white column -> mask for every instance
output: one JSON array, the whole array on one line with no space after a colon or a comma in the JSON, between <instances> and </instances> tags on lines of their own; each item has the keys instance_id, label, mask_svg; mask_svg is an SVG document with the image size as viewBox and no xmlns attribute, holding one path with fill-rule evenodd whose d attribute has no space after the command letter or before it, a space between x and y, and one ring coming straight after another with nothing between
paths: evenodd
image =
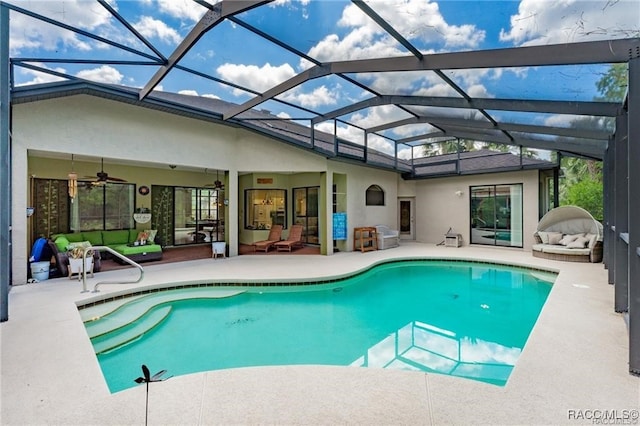
<instances>
[{"instance_id":1,"label":"white column","mask_svg":"<svg viewBox=\"0 0 640 426\"><path fill-rule=\"evenodd\" d=\"M239 248L239 224L243 219L239 217L238 176L238 171L234 169L228 171L228 183L226 188L225 195L228 201L228 217L225 218L225 225L228 237L229 247L229 257L238 256Z\"/></svg>"}]
</instances>

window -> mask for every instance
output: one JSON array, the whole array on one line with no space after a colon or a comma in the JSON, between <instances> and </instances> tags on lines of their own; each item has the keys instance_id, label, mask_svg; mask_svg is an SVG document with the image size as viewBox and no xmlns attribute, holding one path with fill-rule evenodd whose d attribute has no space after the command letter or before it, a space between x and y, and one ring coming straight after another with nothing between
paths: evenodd
<instances>
[{"instance_id":1,"label":"window","mask_svg":"<svg viewBox=\"0 0 640 426\"><path fill-rule=\"evenodd\" d=\"M71 230L76 231L123 229L135 228L133 216L135 205L135 199L136 185L127 183L110 183L96 184L92 182L79 182L77 195L70 207Z\"/></svg>"},{"instance_id":2,"label":"window","mask_svg":"<svg viewBox=\"0 0 640 426\"><path fill-rule=\"evenodd\" d=\"M523 237L522 233L523 221L523 189L522 184L513 184L509 185L496 185L476 186L470 188L471 198L471 243L500 246L517 247L523 247Z\"/></svg>"},{"instance_id":3,"label":"window","mask_svg":"<svg viewBox=\"0 0 640 426\"><path fill-rule=\"evenodd\" d=\"M385 206L384 199L384 192L380 186L376 185L371 185L366 191L366 206Z\"/></svg>"},{"instance_id":4,"label":"window","mask_svg":"<svg viewBox=\"0 0 640 426\"><path fill-rule=\"evenodd\" d=\"M261 230L266 229L270 229L273 224L279 224L286 228L287 221L286 214L286 190L280 189L249 189L245 191L245 229Z\"/></svg>"}]
</instances>

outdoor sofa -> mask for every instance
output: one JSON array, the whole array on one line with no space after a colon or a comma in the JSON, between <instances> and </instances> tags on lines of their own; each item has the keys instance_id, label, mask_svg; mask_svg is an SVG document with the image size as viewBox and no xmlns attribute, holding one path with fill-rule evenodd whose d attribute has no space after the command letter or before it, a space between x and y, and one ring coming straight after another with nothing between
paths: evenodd
<instances>
[{"instance_id":1,"label":"outdoor sofa","mask_svg":"<svg viewBox=\"0 0 640 426\"><path fill-rule=\"evenodd\" d=\"M603 227L588 211L576 206L561 206L550 211L541 219L534 235L536 242L532 247L532 255L536 257L562 261L598 263L602 261L603 253Z\"/></svg>"},{"instance_id":2,"label":"outdoor sofa","mask_svg":"<svg viewBox=\"0 0 640 426\"><path fill-rule=\"evenodd\" d=\"M91 231L58 234L52 235L51 240L53 241L59 252L66 252L68 246L72 243L88 242L93 246L106 246L136 262L142 262L162 259L162 247L154 242L155 235L150 235L148 230L141 235L141 231L134 229L123 229L125 230ZM147 243L143 245L135 245L133 244L146 234L148 239ZM120 263L124 263L121 259L116 256L113 258Z\"/></svg>"}]
</instances>

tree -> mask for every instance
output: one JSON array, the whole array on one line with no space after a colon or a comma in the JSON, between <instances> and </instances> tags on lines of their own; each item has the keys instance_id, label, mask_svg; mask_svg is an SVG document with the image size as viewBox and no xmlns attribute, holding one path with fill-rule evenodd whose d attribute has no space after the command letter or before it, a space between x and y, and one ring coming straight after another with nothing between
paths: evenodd
<instances>
[{"instance_id":1,"label":"tree","mask_svg":"<svg viewBox=\"0 0 640 426\"><path fill-rule=\"evenodd\" d=\"M625 63L619 63L617 64L613 64L609 69L596 84L597 89L601 94L603 96L595 99L613 102L623 102L628 86L627 75L628 65Z\"/></svg>"},{"instance_id":2,"label":"tree","mask_svg":"<svg viewBox=\"0 0 640 426\"><path fill-rule=\"evenodd\" d=\"M561 166L564 174L564 178L559 191L561 205L571 204L580 206L591 213L597 219L603 219L603 199L602 162L577 158L563 158ZM627 91L627 64L613 64L597 82L596 86L601 96L594 98L599 101L622 102ZM592 127L610 128L615 124L610 120L603 120L599 118L586 118L572 123L572 127Z\"/></svg>"}]
</instances>

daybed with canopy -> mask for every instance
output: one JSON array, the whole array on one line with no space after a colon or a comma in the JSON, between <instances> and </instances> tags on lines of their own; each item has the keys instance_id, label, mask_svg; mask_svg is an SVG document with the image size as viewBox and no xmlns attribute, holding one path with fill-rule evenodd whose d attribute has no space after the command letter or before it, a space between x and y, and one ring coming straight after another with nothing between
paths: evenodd
<instances>
[{"instance_id":1,"label":"daybed with canopy","mask_svg":"<svg viewBox=\"0 0 640 426\"><path fill-rule=\"evenodd\" d=\"M555 208L546 213L539 222L535 235L536 243L532 247L532 256L556 260L578 262L588 262L597 263L602 261L603 252L602 248L603 234L603 225L598 221L586 210L577 206L570 205Z\"/></svg>"}]
</instances>

